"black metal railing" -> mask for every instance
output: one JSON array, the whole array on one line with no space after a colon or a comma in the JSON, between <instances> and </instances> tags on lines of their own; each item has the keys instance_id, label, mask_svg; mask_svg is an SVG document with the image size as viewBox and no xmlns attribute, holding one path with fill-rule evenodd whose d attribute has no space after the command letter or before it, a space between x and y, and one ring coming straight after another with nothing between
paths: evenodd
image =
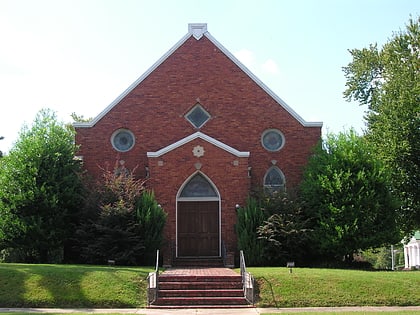
<instances>
[{"instance_id":1,"label":"black metal railing","mask_svg":"<svg viewBox=\"0 0 420 315\"><path fill-rule=\"evenodd\" d=\"M155 302L158 296L159 278L159 250L157 250L156 257L156 262L155 269L154 271L149 273L147 279L147 305L149 306Z\"/></svg>"},{"instance_id":2,"label":"black metal railing","mask_svg":"<svg viewBox=\"0 0 420 315\"><path fill-rule=\"evenodd\" d=\"M240 268L242 280L243 289L245 298L250 304L254 305L255 299L255 294L254 290L255 284L255 280L251 273L247 272L246 267L245 259L243 251L241 249L240 254Z\"/></svg>"}]
</instances>

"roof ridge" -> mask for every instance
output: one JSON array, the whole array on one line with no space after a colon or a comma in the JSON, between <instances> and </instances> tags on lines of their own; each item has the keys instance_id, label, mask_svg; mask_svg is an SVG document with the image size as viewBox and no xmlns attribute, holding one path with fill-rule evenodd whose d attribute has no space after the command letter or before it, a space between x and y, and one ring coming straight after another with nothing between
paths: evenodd
<instances>
[{"instance_id":1,"label":"roof ridge","mask_svg":"<svg viewBox=\"0 0 420 315\"><path fill-rule=\"evenodd\" d=\"M284 101L267 86L242 63L207 31L207 23L188 23L188 33L185 35L160 58L122 93L100 113L92 120L88 122L79 122L73 123L73 126L79 128L85 128L94 126L99 121L116 105L146 78L181 46L192 36L199 41L204 36L207 38L229 58L234 63L243 71L247 74L249 78L255 82L259 86L269 95L293 117L301 124L305 127L322 127L323 123L321 122L307 122Z\"/></svg>"}]
</instances>

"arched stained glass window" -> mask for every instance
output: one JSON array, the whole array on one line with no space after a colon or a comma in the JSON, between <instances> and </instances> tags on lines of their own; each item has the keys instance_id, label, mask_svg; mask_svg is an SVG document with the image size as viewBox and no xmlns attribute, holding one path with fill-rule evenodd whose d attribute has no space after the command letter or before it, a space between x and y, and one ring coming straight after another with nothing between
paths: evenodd
<instances>
[{"instance_id":1,"label":"arched stained glass window","mask_svg":"<svg viewBox=\"0 0 420 315\"><path fill-rule=\"evenodd\" d=\"M216 191L212 185L202 174L198 173L196 175L192 177L189 181L184 187L180 195L180 197L185 197L189 198L194 197L218 197L218 195Z\"/></svg>"},{"instance_id":2,"label":"arched stained glass window","mask_svg":"<svg viewBox=\"0 0 420 315\"><path fill-rule=\"evenodd\" d=\"M265 188L267 192L272 193L277 192L281 192L285 191L285 179L284 175L278 167L272 166L266 173L264 179L264 188Z\"/></svg>"}]
</instances>

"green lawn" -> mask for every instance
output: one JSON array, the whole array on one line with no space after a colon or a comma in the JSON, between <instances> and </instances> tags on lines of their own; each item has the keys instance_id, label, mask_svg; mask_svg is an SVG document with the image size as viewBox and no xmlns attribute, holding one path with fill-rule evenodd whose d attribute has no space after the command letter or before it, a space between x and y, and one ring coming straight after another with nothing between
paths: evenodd
<instances>
[{"instance_id":1,"label":"green lawn","mask_svg":"<svg viewBox=\"0 0 420 315\"><path fill-rule=\"evenodd\" d=\"M0 264L0 307L8 308L13 307L90 308L141 308L146 306L146 278L152 267L119 267L72 265L40 265L18 264ZM306 268L295 268L291 274L287 268L247 268L255 277L258 283L259 296L256 307L306 307L329 306L406 306L420 305L420 271L399 272L365 271Z\"/></svg>"},{"instance_id":2,"label":"green lawn","mask_svg":"<svg viewBox=\"0 0 420 315\"><path fill-rule=\"evenodd\" d=\"M291 274L287 268L247 268L257 279L260 297L256 306L263 307L312 307L335 306L413 306L420 305L420 272L414 271L408 272L363 271L334 269L294 268Z\"/></svg>"},{"instance_id":3,"label":"green lawn","mask_svg":"<svg viewBox=\"0 0 420 315\"><path fill-rule=\"evenodd\" d=\"M121 308L142 307L146 306L146 278L152 268L107 267L78 265L40 265L18 264L0 264L0 307L50 307L54 308L79 307Z\"/></svg>"}]
</instances>

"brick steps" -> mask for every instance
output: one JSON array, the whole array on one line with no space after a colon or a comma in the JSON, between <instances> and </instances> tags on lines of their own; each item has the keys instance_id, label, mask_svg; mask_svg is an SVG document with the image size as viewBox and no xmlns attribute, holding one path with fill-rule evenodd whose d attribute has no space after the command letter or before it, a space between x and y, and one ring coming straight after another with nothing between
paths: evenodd
<instances>
[{"instance_id":1,"label":"brick steps","mask_svg":"<svg viewBox=\"0 0 420 315\"><path fill-rule=\"evenodd\" d=\"M202 268L195 272L194 269L179 269L166 274L164 273L159 276L159 289L156 301L150 306L154 308L167 308L204 307L209 308L242 307L248 307L249 305L244 296L241 276L228 269L221 268L211 269Z\"/></svg>"},{"instance_id":2,"label":"brick steps","mask_svg":"<svg viewBox=\"0 0 420 315\"><path fill-rule=\"evenodd\" d=\"M181 296L186 298L189 297L243 297L244 294L242 289L209 289L199 290L201 289L194 290L188 289L190 290L159 290L159 297L177 297Z\"/></svg>"},{"instance_id":3,"label":"brick steps","mask_svg":"<svg viewBox=\"0 0 420 315\"><path fill-rule=\"evenodd\" d=\"M226 282L222 284L212 281L198 282L190 281L187 288L189 290L197 290L204 289L208 290L225 289L242 289L242 284L237 282ZM186 288L185 282L173 282L169 283L163 282L159 282L159 290L182 290Z\"/></svg>"}]
</instances>

